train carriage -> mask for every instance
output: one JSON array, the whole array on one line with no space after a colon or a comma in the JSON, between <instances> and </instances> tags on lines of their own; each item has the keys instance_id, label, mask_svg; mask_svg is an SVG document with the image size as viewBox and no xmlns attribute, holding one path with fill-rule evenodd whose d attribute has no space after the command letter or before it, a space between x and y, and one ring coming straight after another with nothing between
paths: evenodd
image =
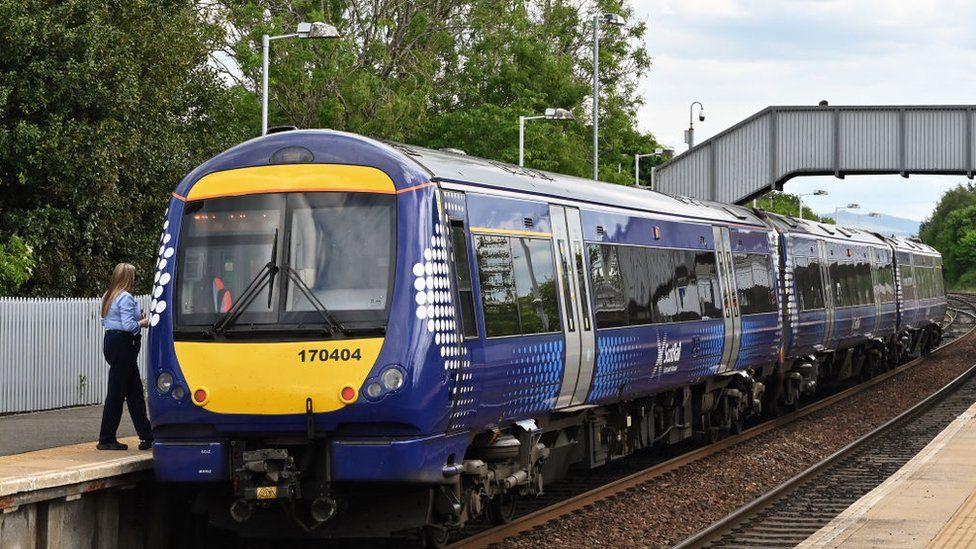
<instances>
[{"instance_id":1,"label":"train carriage","mask_svg":"<svg viewBox=\"0 0 976 549\"><path fill-rule=\"evenodd\" d=\"M804 362L789 354L839 348L870 338L894 319L884 307L849 319L841 309L822 312L837 320L825 336L816 318L805 319L821 340L804 341L806 329L785 331L782 295L791 295L795 263L780 252L811 237L759 212L517 167L453 152L420 149L333 131L279 132L236 146L197 168L177 186L164 221L150 314L151 413L157 478L188 484L212 524L247 535L375 536L420 531L433 546L444 542L447 529L483 515L498 523L510 519L517 497L537 493L572 466L594 467L646 447L734 430L762 411L766 384L784 385L784 372ZM892 265L889 245L859 231L847 241L818 234L822 247L875 266ZM920 326L939 312L935 297L917 304ZM936 269L930 252L911 273L920 279Z\"/></svg>"}]
</instances>

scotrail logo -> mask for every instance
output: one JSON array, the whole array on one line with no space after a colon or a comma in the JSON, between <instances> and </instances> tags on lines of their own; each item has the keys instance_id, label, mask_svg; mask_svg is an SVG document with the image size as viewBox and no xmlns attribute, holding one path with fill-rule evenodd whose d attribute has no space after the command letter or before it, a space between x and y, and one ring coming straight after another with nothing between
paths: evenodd
<instances>
[{"instance_id":1,"label":"scotrail logo","mask_svg":"<svg viewBox=\"0 0 976 549\"><path fill-rule=\"evenodd\" d=\"M660 368L667 364L675 364L680 361L681 353L681 342L668 344L666 334L663 339L659 337L658 338L656 367ZM665 373L669 371L673 371L677 366L665 369Z\"/></svg>"}]
</instances>

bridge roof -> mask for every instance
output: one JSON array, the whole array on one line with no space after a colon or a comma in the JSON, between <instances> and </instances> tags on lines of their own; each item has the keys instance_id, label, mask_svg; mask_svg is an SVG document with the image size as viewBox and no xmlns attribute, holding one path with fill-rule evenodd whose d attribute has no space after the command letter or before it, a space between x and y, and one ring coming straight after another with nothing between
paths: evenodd
<instances>
[{"instance_id":1,"label":"bridge roof","mask_svg":"<svg viewBox=\"0 0 976 549\"><path fill-rule=\"evenodd\" d=\"M854 174L919 174L964 175L971 178L976 170L976 145L973 138L976 105L919 105L906 106L770 106L656 168L652 186L663 193L692 196L700 199L742 204L772 189L780 189L791 178L803 175L833 175L840 178Z\"/></svg>"}]
</instances>

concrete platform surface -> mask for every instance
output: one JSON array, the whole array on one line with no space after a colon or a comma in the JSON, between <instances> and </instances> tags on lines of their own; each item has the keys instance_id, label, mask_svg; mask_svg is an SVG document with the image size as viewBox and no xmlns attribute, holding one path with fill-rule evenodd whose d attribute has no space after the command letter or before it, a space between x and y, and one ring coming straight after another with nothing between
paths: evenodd
<instances>
[{"instance_id":1,"label":"concrete platform surface","mask_svg":"<svg viewBox=\"0 0 976 549\"><path fill-rule=\"evenodd\" d=\"M840 515L798 546L802 548L873 548L976 547L976 403L951 423L917 455L883 483L854 503Z\"/></svg>"},{"instance_id":2,"label":"concrete platform surface","mask_svg":"<svg viewBox=\"0 0 976 549\"><path fill-rule=\"evenodd\" d=\"M127 443L130 449L126 451L98 451L92 442L47 449L7 456L0 456L0 498L20 493L68 485L130 473L152 468L152 452L137 450L139 441L137 437L128 437L120 441Z\"/></svg>"},{"instance_id":3,"label":"concrete platform surface","mask_svg":"<svg viewBox=\"0 0 976 549\"><path fill-rule=\"evenodd\" d=\"M10 455L91 441L93 446L98 437L103 406L97 405L30 413L0 416L0 456ZM125 408L118 432L119 437L135 436L135 431Z\"/></svg>"}]
</instances>

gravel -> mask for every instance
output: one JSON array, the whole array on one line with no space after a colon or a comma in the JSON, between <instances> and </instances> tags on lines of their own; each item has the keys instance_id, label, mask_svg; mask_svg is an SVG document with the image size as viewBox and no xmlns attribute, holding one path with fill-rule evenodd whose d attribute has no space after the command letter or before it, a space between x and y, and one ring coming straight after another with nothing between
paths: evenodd
<instances>
[{"instance_id":1,"label":"gravel","mask_svg":"<svg viewBox=\"0 0 976 549\"><path fill-rule=\"evenodd\" d=\"M672 545L708 526L857 439L932 394L973 365L976 353L975 335L958 342L950 353L936 356L917 366L824 410L817 412L783 428L772 431L647 482L625 493L595 504L585 512L567 516L506 541L504 547L537 548L540 544L594 547L664 547Z\"/></svg>"}]
</instances>

